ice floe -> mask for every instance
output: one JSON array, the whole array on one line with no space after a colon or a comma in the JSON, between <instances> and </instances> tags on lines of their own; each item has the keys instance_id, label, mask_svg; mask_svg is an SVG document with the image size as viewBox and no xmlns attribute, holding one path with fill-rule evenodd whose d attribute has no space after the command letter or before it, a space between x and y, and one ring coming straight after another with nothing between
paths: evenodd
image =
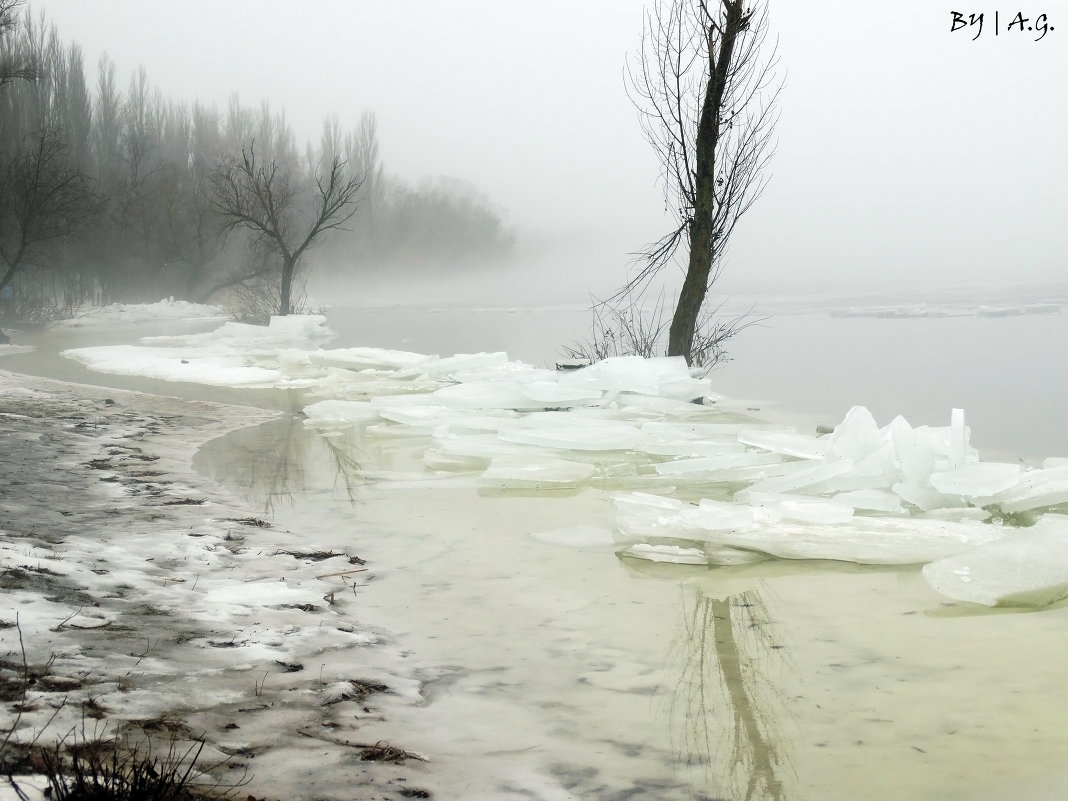
<instances>
[{"instance_id":1,"label":"ice floe","mask_svg":"<svg viewBox=\"0 0 1068 801\"><path fill-rule=\"evenodd\" d=\"M1016 527L1068 502L1068 460L1052 458L1040 468L980 460L962 409L951 410L947 426L914 426L900 416L881 427L865 407L852 407L830 433L811 434L753 418L714 392L708 377L691 372L682 358L613 357L579 369L556 371L511 361L501 352L441 356L372 348L323 348L330 334L320 316L274 317L268 327L228 323L207 334L147 338L138 346L75 349L65 353L94 369L216 384L305 388L306 425L332 437L355 427L367 438L404 438L419 445L428 479L454 475L473 486L503 492L577 491L589 487L611 492L617 538L628 557L691 564L733 564L767 558L828 559L877 564L919 564L961 556L1019 532ZM1022 549L1041 540L1013 539Z\"/></svg>"},{"instance_id":2,"label":"ice floe","mask_svg":"<svg viewBox=\"0 0 1068 801\"><path fill-rule=\"evenodd\" d=\"M928 563L923 569L923 575L936 591L955 599L991 606L1042 606L1068 597L1068 516L1048 515L1031 528L1024 528L982 546Z\"/></svg>"}]
</instances>

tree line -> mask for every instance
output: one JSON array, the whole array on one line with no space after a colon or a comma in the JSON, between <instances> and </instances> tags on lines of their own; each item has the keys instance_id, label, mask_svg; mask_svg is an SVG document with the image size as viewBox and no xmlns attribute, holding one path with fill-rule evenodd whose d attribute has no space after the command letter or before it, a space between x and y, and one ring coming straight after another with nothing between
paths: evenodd
<instances>
[{"instance_id":1,"label":"tree line","mask_svg":"<svg viewBox=\"0 0 1068 801\"><path fill-rule=\"evenodd\" d=\"M342 130L335 117L325 120L320 142L300 147L284 113L265 102L250 108L233 95L225 108L167 100L150 82L143 66L134 72L124 92L118 85L116 66L105 54L92 81L87 77L80 46L62 41L56 28L24 8L25 0L0 1L0 312L32 317L58 305L154 300L166 295L201 302L222 300L228 293L268 299L266 306L285 314L299 306L299 276L306 253L316 246L322 268L352 275L403 263L406 269L437 270L493 261L506 255L515 238L494 206L474 188L454 179L410 185L387 175L382 161L375 115L366 111L354 130Z\"/></svg>"}]
</instances>

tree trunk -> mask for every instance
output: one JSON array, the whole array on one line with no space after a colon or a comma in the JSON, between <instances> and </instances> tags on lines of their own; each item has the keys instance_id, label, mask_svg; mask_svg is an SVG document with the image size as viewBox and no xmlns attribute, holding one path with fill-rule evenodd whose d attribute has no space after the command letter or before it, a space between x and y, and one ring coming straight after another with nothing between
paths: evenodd
<instances>
[{"instance_id":1,"label":"tree trunk","mask_svg":"<svg viewBox=\"0 0 1068 801\"><path fill-rule=\"evenodd\" d=\"M287 257L284 259L281 280L279 316L288 316L291 312L291 291L295 268L295 259Z\"/></svg>"},{"instance_id":2,"label":"tree trunk","mask_svg":"<svg viewBox=\"0 0 1068 801\"><path fill-rule=\"evenodd\" d=\"M736 39L746 25L741 0L721 0L726 11L718 52L709 51L709 71L695 145L695 198L693 216L689 223L689 264L669 331L668 356L685 356L688 365L692 363L692 350L698 317L708 289L708 282L718 245L714 237L717 220L716 205L716 150L720 133L723 98L732 61ZM707 27L708 42L714 40Z\"/></svg>"}]
</instances>

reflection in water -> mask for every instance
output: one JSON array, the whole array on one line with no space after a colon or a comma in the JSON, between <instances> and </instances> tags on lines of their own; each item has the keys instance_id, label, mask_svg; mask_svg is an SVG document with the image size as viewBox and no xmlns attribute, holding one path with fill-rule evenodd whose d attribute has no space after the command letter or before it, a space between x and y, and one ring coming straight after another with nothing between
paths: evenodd
<instances>
[{"instance_id":1,"label":"reflection in water","mask_svg":"<svg viewBox=\"0 0 1068 801\"><path fill-rule=\"evenodd\" d=\"M684 607L684 624L677 644L682 653L682 670L671 704L671 717L681 724L683 741L676 746L684 763L705 765L708 781L725 784L734 797L748 801L760 799L783 801L786 797L781 771L789 769L779 725L787 713L782 695L769 675L773 668L782 669L782 646L776 643L772 622L757 588L724 597L714 597L697 587Z\"/></svg>"},{"instance_id":2,"label":"reflection in water","mask_svg":"<svg viewBox=\"0 0 1068 801\"><path fill-rule=\"evenodd\" d=\"M356 503L356 489L367 482L360 477L361 467L345 437L320 437L306 430L301 415L288 415L279 420L234 432L204 447L198 457L198 466L210 474L241 487L254 502L263 505L264 514L272 514L279 503L292 505L294 494L309 489L309 474L319 465L331 464L334 471L334 491L343 490L350 503Z\"/></svg>"}]
</instances>

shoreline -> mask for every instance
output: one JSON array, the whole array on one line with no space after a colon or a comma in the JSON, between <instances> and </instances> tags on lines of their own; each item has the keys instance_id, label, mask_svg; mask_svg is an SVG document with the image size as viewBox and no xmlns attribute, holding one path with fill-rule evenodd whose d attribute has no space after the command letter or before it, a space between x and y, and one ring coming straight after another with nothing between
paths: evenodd
<instances>
[{"instance_id":1,"label":"shoreline","mask_svg":"<svg viewBox=\"0 0 1068 801\"><path fill-rule=\"evenodd\" d=\"M261 519L254 509L193 468L193 456L204 443L229 432L278 418L282 413L60 382L0 370L0 437L6 452L0 467L0 583L6 601L1 630L5 732L15 726L7 748L126 734L151 743L202 740L207 744L197 766L224 764L214 776L224 787L240 775L249 779L240 792L266 798L352 798L356 787L379 799L412 797L420 763L399 744L376 754L375 722L388 720L391 706L418 704L420 686L382 631L359 620L356 603L359 588L373 577L356 552L327 549Z\"/></svg>"}]
</instances>

